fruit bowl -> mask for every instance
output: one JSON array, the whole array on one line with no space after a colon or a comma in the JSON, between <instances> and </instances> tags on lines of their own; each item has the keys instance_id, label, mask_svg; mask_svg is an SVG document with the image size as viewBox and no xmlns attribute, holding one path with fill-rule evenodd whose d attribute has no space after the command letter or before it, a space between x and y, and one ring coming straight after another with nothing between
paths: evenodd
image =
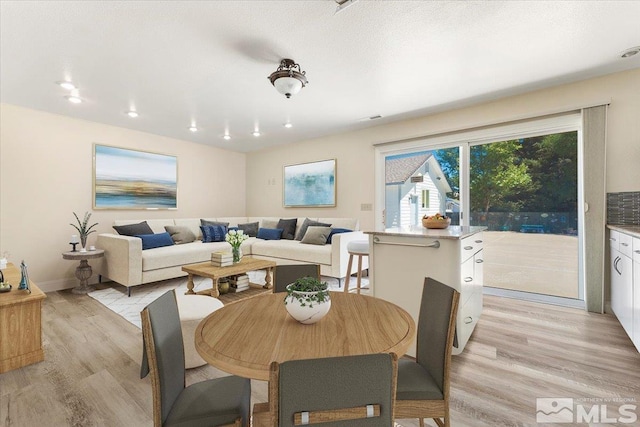
<instances>
[{"instance_id":1,"label":"fruit bowl","mask_svg":"<svg viewBox=\"0 0 640 427\"><path fill-rule=\"evenodd\" d=\"M422 222L423 226L429 229L444 229L448 227L451 223L451 219L449 218L443 218L439 219L435 218L422 218Z\"/></svg>"}]
</instances>

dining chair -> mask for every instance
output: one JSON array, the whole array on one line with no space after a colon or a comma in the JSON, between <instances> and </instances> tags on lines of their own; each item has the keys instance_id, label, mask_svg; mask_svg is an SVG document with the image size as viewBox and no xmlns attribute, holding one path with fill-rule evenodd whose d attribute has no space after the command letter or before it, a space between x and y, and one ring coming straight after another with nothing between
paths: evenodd
<instances>
[{"instance_id":1,"label":"dining chair","mask_svg":"<svg viewBox=\"0 0 640 427\"><path fill-rule=\"evenodd\" d=\"M281 292L286 292L286 286L292 283L297 279L303 277L311 277L320 279L320 266L316 264L291 264L289 265L277 265L275 268L273 290L274 293Z\"/></svg>"},{"instance_id":2,"label":"dining chair","mask_svg":"<svg viewBox=\"0 0 640 427\"><path fill-rule=\"evenodd\" d=\"M229 376L207 380L186 386L185 379L185 359L182 334L176 298L174 291L170 290L142 309L143 357L141 368L141 379L150 373L153 398L153 421L155 427L178 426L182 427L211 426L250 426L250 405L251 389L250 380L234 376Z\"/></svg>"},{"instance_id":3,"label":"dining chair","mask_svg":"<svg viewBox=\"0 0 640 427\"><path fill-rule=\"evenodd\" d=\"M269 396L270 426L283 427L322 423L323 427L353 426L371 427L375 426L386 427L392 426L397 372L397 356L392 353L374 354L288 361L282 363L272 362L270 369Z\"/></svg>"},{"instance_id":4,"label":"dining chair","mask_svg":"<svg viewBox=\"0 0 640 427\"><path fill-rule=\"evenodd\" d=\"M431 278L425 278L418 321L416 357L415 361L402 358L398 363L398 374L395 411L396 419L419 418L420 427L424 427L424 418L433 418L438 426L450 426L449 406L450 384L450 364L455 331L455 325L460 293L454 289Z\"/></svg>"}]
</instances>

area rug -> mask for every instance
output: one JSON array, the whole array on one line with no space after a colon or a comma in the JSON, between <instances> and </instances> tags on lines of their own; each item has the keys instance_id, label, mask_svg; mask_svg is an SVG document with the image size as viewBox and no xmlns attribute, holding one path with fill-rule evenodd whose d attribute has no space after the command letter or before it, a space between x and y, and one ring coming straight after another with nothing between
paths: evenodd
<instances>
[{"instance_id":1,"label":"area rug","mask_svg":"<svg viewBox=\"0 0 640 427\"><path fill-rule=\"evenodd\" d=\"M150 303L169 290L176 290L183 293L187 291L187 277L183 277L137 286L132 289L131 296L127 297L127 288L113 283L100 284L97 289L87 294L92 298L139 328L141 328L140 312ZM212 287L212 280L207 278L194 277L194 291L204 290ZM265 284L264 271L248 272L252 283ZM331 290L335 291L340 290L337 279L326 277L321 278L328 283ZM368 284L368 278L362 278L363 286ZM355 279L351 279L350 287L355 286Z\"/></svg>"}]
</instances>

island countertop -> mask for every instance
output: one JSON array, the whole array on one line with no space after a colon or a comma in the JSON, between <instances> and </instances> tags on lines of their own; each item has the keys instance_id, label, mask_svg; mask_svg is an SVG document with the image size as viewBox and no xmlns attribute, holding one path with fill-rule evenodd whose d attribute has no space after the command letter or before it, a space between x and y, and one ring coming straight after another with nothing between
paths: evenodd
<instances>
[{"instance_id":1,"label":"island countertop","mask_svg":"<svg viewBox=\"0 0 640 427\"><path fill-rule=\"evenodd\" d=\"M634 225L621 225L607 224L607 228L628 234L632 235L634 237L640 238L640 226Z\"/></svg>"},{"instance_id":2,"label":"island countertop","mask_svg":"<svg viewBox=\"0 0 640 427\"><path fill-rule=\"evenodd\" d=\"M450 226L444 229L428 229L422 226L410 226L408 227L398 227L385 229L384 231L364 231L365 234L384 236L410 237L419 238L430 238L445 239L460 240L486 230L488 227L480 226Z\"/></svg>"}]
</instances>

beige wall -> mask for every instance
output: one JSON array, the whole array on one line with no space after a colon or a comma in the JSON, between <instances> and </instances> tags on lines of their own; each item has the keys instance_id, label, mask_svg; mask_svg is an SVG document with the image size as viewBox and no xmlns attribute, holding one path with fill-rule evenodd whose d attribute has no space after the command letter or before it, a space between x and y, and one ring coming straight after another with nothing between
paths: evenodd
<instances>
[{"instance_id":1,"label":"beige wall","mask_svg":"<svg viewBox=\"0 0 640 427\"><path fill-rule=\"evenodd\" d=\"M339 217L343 216L360 218L361 229L374 229L374 211L360 211L361 203L374 203L374 151L373 144L499 123L609 102L607 156L607 192L640 191L640 91L640 70L634 70L508 98L460 109L375 127L360 131L310 140L293 145L277 147L247 154L247 214L251 216L266 212L274 216L293 217L310 216ZM311 209L282 207L282 171L284 165L320 160L328 158L337 158L337 204L336 208Z\"/></svg>"},{"instance_id":2,"label":"beige wall","mask_svg":"<svg viewBox=\"0 0 640 427\"><path fill-rule=\"evenodd\" d=\"M5 104L0 104L0 253L10 251L10 261L17 264L24 259L29 269L30 278L48 290L75 286L74 272L77 262L62 260L61 253L70 249L68 242L75 230L68 224L75 221L72 212L82 215L86 211L93 212L91 219L99 223L98 232L113 232L111 225L114 219L134 219L215 216L241 216L245 214L245 154L227 151L203 145L37 111ZM178 156L178 209L152 211L130 210L92 210L92 159L94 143ZM95 244L97 233L89 236L89 244Z\"/></svg>"}]
</instances>

